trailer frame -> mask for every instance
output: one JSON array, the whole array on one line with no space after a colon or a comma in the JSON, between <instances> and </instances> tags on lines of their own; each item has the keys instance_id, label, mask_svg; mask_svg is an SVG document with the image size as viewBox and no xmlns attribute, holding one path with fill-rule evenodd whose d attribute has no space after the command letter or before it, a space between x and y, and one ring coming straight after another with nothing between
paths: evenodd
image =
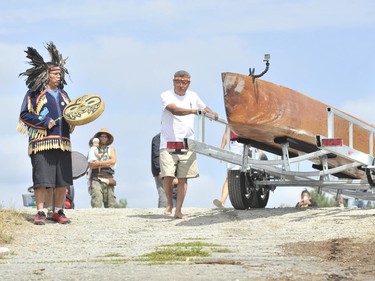
<instances>
[{"instance_id":1,"label":"trailer frame","mask_svg":"<svg viewBox=\"0 0 375 281\"><path fill-rule=\"evenodd\" d=\"M375 168L374 149L373 144L375 129L367 124L332 108L327 108L328 118L327 116L328 128L327 136L316 136L316 145L307 144L286 136L274 139L281 147L281 152L269 147L263 146L261 142L240 138L239 142L243 143L243 155L230 151L230 141L223 149L205 143L206 121L218 122L226 126L227 140L230 134L229 125L226 120L219 118L215 120L213 115L198 111L197 134L196 139L185 139L185 144L188 149L202 155L237 165L241 168L236 171L229 171L229 197L234 208L238 209L259 208L264 208L267 203L270 191L274 191L276 187L291 186L302 186L316 188L320 194L323 190L335 194L337 198L341 195L368 200L375 200L372 187L375 186ZM334 121L336 117L343 118L349 122L349 145L326 145L327 141L334 139ZM354 124L369 132L369 155L353 148L353 128ZM292 170L292 164L308 161L317 162L321 164L314 164L311 171ZM347 178L344 172L349 169L361 169L366 173L367 179ZM277 154L282 158L275 160L260 160L255 157L260 149L270 153ZM334 167L329 167L328 162L329 157L338 157L346 158L348 163ZM301 155L293 155L288 151L289 146L301 151ZM371 191L365 193L364 190ZM256 153L249 153L251 151Z\"/></svg>"}]
</instances>

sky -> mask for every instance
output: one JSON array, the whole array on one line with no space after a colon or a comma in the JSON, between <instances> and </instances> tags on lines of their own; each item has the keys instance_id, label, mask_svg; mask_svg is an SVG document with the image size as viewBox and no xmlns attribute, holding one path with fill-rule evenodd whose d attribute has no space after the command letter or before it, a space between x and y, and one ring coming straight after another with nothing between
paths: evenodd
<instances>
[{"instance_id":1,"label":"sky","mask_svg":"<svg viewBox=\"0 0 375 281\"><path fill-rule=\"evenodd\" d=\"M373 14L375 2L371 0L191 0L187 1L177 0L111 0L103 1L93 0L27 1L16 0L0 2L0 97L2 101L1 119L3 128L0 143L2 162L0 173L0 207L23 208L22 196L32 184L30 159L27 153L27 138L16 131L21 103L27 90L24 79L17 76L29 67L24 51L29 46L36 48L45 60L50 60L44 46L46 42L53 41L64 57L68 57L66 66L70 74L65 89L72 99L85 94L98 94L105 100L105 110L99 118L89 124L77 126L71 137L74 150L86 155L88 151L88 140L103 127L113 133L118 162L115 176L118 183L115 190L117 199L126 199L130 208L157 208L157 192L151 172L150 158L152 137L160 131L161 108L160 93L172 88L172 76L178 70L186 70L192 75L190 89L197 92L207 105L225 119L221 72L232 72L247 74L252 67L259 73L264 69L263 54L271 54L270 69L262 79L291 88L370 123L375 123L374 109L375 99L375 18ZM219 197L226 173L226 163L199 154L198 158L200 178L190 180L184 207L213 207L212 200ZM267 207L294 206L300 195L301 187L278 187L271 195ZM74 180L76 208L90 208L86 177ZM218 147L225 128L211 121L208 125L207 142ZM226 206L231 207L228 199Z\"/></svg>"}]
</instances>

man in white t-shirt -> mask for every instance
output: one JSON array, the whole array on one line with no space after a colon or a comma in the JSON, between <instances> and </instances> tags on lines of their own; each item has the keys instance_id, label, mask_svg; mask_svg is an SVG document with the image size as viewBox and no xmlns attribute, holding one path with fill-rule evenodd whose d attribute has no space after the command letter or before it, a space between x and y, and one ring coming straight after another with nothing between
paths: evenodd
<instances>
[{"instance_id":1,"label":"man in white t-shirt","mask_svg":"<svg viewBox=\"0 0 375 281\"><path fill-rule=\"evenodd\" d=\"M162 93L161 95L162 111L162 123L160 141L160 161L161 175L163 178L163 185L167 199L167 206L163 214L171 215L173 206L172 196L173 186L173 178L178 177L178 183L176 209L174 215L175 218L182 219L186 217L181 210L187 189L187 178L194 178L199 176L196 156L195 152L189 151L179 153L175 153L166 147L169 142L183 142L185 138L194 138L194 116L200 111L211 114L218 120L218 115L209 108L205 104L195 92L188 90L190 83L190 74L183 70L175 73L173 80L173 89Z\"/></svg>"}]
</instances>

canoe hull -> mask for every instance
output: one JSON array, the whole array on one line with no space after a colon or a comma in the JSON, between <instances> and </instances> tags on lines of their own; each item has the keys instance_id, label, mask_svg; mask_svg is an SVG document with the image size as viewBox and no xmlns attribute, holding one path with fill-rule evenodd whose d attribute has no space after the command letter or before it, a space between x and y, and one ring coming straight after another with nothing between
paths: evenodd
<instances>
[{"instance_id":1,"label":"canoe hull","mask_svg":"<svg viewBox=\"0 0 375 281\"><path fill-rule=\"evenodd\" d=\"M231 129L242 138L251 139L270 147L281 150L281 146L275 142L275 138L286 137L292 138L316 147L316 135L328 136L327 111L328 105L288 88L248 76L234 73L222 73L225 108L228 122ZM369 133L358 127L354 126L353 130L354 140L353 148L363 152L369 155ZM339 118L335 118L335 137L343 139L345 145L349 145L349 122ZM365 174L357 169L354 169L348 173L355 178L365 178ZM348 163L347 160L338 158L329 162L331 166L336 166ZM291 151L299 155L303 154L306 152L291 149Z\"/></svg>"}]
</instances>

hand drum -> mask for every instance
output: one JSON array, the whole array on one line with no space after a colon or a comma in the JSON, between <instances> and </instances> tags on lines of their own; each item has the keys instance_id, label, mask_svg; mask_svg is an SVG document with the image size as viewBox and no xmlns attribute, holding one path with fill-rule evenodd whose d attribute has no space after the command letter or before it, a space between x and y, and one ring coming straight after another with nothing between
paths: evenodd
<instances>
[{"instance_id":1,"label":"hand drum","mask_svg":"<svg viewBox=\"0 0 375 281\"><path fill-rule=\"evenodd\" d=\"M78 125L83 125L95 120L101 115L104 110L105 106L103 99L99 95L90 94L88 95L84 95L77 98L71 101L65 108L63 114L64 119L71 125L77 126Z\"/></svg>"}]
</instances>

